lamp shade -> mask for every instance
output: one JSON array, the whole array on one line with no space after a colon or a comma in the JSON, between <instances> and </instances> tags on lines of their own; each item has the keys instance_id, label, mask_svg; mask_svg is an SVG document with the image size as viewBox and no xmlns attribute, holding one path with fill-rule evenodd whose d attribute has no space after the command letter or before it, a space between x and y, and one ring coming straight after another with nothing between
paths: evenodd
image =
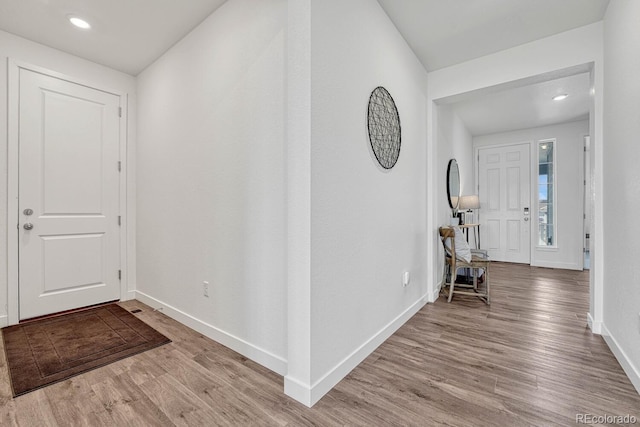
<instances>
[{"instance_id":1,"label":"lamp shade","mask_svg":"<svg viewBox=\"0 0 640 427\"><path fill-rule=\"evenodd\" d=\"M475 195L467 195L465 196L461 196L459 202L459 209L462 210L472 209L476 209L480 208L479 196Z\"/></svg>"}]
</instances>

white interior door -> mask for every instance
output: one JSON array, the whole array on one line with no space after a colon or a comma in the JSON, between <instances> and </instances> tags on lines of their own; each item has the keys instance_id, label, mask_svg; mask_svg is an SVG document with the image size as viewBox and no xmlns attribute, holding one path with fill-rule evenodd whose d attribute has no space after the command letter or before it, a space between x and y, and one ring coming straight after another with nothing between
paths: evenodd
<instances>
[{"instance_id":1,"label":"white interior door","mask_svg":"<svg viewBox=\"0 0 640 427\"><path fill-rule=\"evenodd\" d=\"M512 145L479 149L478 183L479 188L482 248L488 250L491 260L522 263L530 263L530 228L531 221L530 198L530 148L529 144Z\"/></svg>"},{"instance_id":2,"label":"white interior door","mask_svg":"<svg viewBox=\"0 0 640 427\"><path fill-rule=\"evenodd\" d=\"M19 318L24 319L113 300L120 299L119 268L119 96L50 76L21 68L19 76L19 181L18 187L19 223Z\"/></svg>"}]
</instances>

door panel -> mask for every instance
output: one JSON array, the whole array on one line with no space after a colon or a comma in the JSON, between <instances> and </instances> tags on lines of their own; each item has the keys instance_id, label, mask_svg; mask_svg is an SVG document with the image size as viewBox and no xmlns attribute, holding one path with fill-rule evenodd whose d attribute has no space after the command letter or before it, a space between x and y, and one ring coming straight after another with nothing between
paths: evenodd
<instances>
[{"instance_id":1,"label":"door panel","mask_svg":"<svg viewBox=\"0 0 640 427\"><path fill-rule=\"evenodd\" d=\"M480 217L482 239L491 259L499 261L530 263L530 218L525 213L525 208L529 208L530 198L530 175L529 152L530 148L528 144L518 144L516 145L479 149L478 170L479 197L481 202Z\"/></svg>"},{"instance_id":2,"label":"door panel","mask_svg":"<svg viewBox=\"0 0 640 427\"><path fill-rule=\"evenodd\" d=\"M496 251L500 249L501 235L501 229L499 220L495 220L487 219L481 226L485 231L483 234L487 236L485 238L484 235L482 241L487 243L486 249L490 251Z\"/></svg>"},{"instance_id":3,"label":"door panel","mask_svg":"<svg viewBox=\"0 0 640 427\"><path fill-rule=\"evenodd\" d=\"M515 211L519 212L521 207L521 203L520 202L521 198L520 189L521 191L520 175L521 171L520 168L515 168L511 167L506 170L507 177L505 184L506 184L507 192L506 209L509 211Z\"/></svg>"},{"instance_id":4,"label":"door panel","mask_svg":"<svg viewBox=\"0 0 640 427\"><path fill-rule=\"evenodd\" d=\"M119 228L118 223L119 201L119 96L26 69L20 69L19 124L19 318L24 319L113 300L120 299L119 268ZM32 214L25 213L25 209L32 209Z\"/></svg>"},{"instance_id":5,"label":"door panel","mask_svg":"<svg viewBox=\"0 0 640 427\"><path fill-rule=\"evenodd\" d=\"M44 278L43 294L60 291L68 288L76 289L83 286L103 285L102 280L102 275L104 255L104 233L97 234L54 236L42 236Z\"/></svg>"},{"instance_id":6,"label":"door panel","mask_svg":"<svg viewBox=\"0 0 640 427\"><path fill-rule=\"evenodd\" d=\"M485 200L487 200L486 208L493 211L496 210L500 210L500 196L501 190L500 173L500 169L490 168L492 169L487 169L485 174L486 178L486 183L484 191L486 195Z\"/></svg>"},{"instance_id":7,"label":"door panel","mask_svg":"<svg viewBox=\"0 0 640 427\"><path fill-rule=\"evenodd\" d=\"M63 94L43 90L43 128L45 132L42 149L44 198L43 215L76 213L87 214L100 214L102 210L102 156L103 144L101 127L105 106L88 100L80 99ZM69 128L69 121L73 116L73 126Z\"/></svg>"},{"instance_id":8,"label":"door panel","mask_svg":"<svg viewBox=\"0 0 640 427\"><path fill-rule=\"evenodd\" d=\"M516 220L507 220L507 251L519 251L521 244L520 221Z\"/></svg>"}]
</instances>

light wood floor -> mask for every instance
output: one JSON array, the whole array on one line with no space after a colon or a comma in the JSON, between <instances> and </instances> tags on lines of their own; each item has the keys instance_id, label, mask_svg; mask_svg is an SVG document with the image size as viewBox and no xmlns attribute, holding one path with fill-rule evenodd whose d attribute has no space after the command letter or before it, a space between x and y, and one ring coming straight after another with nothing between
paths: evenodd
<instances>
[{"instance_id":1,"label":"light wood floor","mask_svg":"<svg viewBox=\"0 0 640 427\"><path fill-rule=\"evenodd\" d=\"M12 400L4 355L0 352L0 426L89 425L94 426L197 425L353 425L384 426L389 425L514 426L573 425L578 413L640 416L640 399L601 337L592 335L585 325L588 306L588 275L583 273L496 263L492 265L492 306L488 307L474 297L456 296L450 305L442 298L424 308L310 410L282 394L283 378L135 301L121 304L127 308L142 307L139 317L172 339L173 343L118 362Z\"/></svg>"}]
</instances>

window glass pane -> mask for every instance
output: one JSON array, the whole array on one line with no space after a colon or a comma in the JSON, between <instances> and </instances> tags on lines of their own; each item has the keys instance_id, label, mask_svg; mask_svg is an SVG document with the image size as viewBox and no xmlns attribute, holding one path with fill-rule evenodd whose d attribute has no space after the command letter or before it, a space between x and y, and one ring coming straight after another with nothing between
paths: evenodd
<instances>
[{"instance_id":1,"label":"window glass pane","mask_svg":"<svg viewBox=\"0 0 640 427\"><path fill-rule=\"evenodd\" d=\"M554 165L554 141L540 141L538 145L538 220L539 224L538 231L538 246L555 246L555 219L554 192L555 188Z\"/></svg>"}]
</instances>

